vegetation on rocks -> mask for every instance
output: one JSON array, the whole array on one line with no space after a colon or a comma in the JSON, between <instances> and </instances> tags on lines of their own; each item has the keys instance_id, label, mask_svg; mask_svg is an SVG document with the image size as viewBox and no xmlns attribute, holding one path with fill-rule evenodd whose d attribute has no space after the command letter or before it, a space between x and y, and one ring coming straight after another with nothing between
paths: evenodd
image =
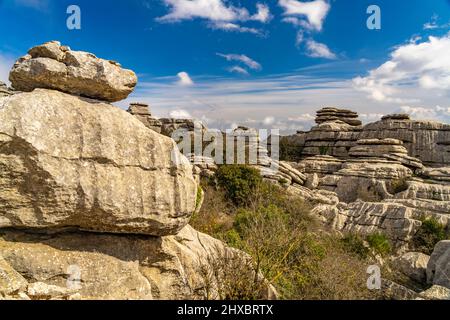
<instances>
[{"instance_id":1,"label":"vegetation on rocks","mask_svg":"<svg viewBox=\"0 0 450 320\"><path fill-rule=\"evenodd\" d=\"M216 181L202 181L205 192L205 200L202 210L192 218L191 224L197 229L224 241L229 245L248 253L252 257L255 274L260 273L276 288L282 299L362 299L375 298L377 294L366 289L367 271L370 259L368 254L363 255L349 248L340 236L326 230L310 215L310 207L300 198L288 195L281 187L265 182L250 168L242 166L222 166ZM241 266L245 269L233 275L234 287L251 287L249 283L249 273L246 266ZM245 289L240 293L223 288L225 292L221 296L240 298L252 298ZM239 196L235 198L234 183L248 187L245 201ZM253 287L258 287L258 281L254 277L250 281ZM251 181L244 181L248 176Z\"/></svg>"},{"instance_id":2,"label":"vegetation on rocks","mask_svg":"<svg viewBox=\"0 0 450 320\"><path fill-rule=\"evenodd\" d=\"M440 223L434 218L427 218L422 221L422 224L419 230L414 237L412 243L416 251L422 252L429 255L433 252L435 245L439 242L448 238L445 226Z\"/></svg>"}]
</instances>

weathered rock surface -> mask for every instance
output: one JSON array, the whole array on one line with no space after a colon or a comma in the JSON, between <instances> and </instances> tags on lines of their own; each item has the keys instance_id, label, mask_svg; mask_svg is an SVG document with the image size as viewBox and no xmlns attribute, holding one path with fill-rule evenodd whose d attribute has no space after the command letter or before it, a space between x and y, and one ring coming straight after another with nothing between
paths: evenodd
<instances>
[{"instance_id":1,"label":"weathered rock surface","mask_svg":"<svg viewBox=\"0 0 450 320\"><path fill-rule=\"evenodd\" d=\"M442 241L437 244L430 258L427 269L427 279L428 283L445 287L450 289L450 240L445 240L447 241Z\"/></svg>"},{"instance_id":2,"label":"weathered rock surface","mask_svg":"<svg viewBox=\"0 0 450 320\"><path fill-rule=\"evenodd\" d=\"M158 133L161 133L161 129L162 125L161 121L151 115L149 108L150 107L146 104L142 103L131 103L128 112L134 116L139 120L148 128Z\"/></svg>"},{"instance_id":3,"label":"weathered rock surface","mask_svg":"<svg viewBox=\"0 0 450 320\"><path fill-rule=\"evenodd\" d=\"M0 81L0 97L8 96L12 94L12 93L8 88L5 83L4 83Z\"/></svg>"},{"instance_id":4,"label":"weathered rock surface","mask_svg":"<svg viewBox=\"0 0 450 320\"><path fill-rule=\"evenodd\" d=\"M14 282L16 287L8 290L17 292L22 290L32 297L40 299L58 299L74 297L81 299L193 299L204 298L206 281L201 272L203 267L212 267L208 264L221 252L241 254L226 247L218 240L197 232L188 225L176 236L159 237L128 235L111 235L87 233L74 233L56 234L51 236L45 235L30 234L14 231L5 232L0 239L0 251L5 259L10 271L22 280ZM268 290L267 294L273 296L274 292Z\"/></svg>"},{"instance_id":5,"label":"weathered rock surface","mask_svg":"<svg viewBox=\"0 0 450 320\"><path fill-rule=\"evenodd\" d=\"M420 283L425 283L427 278L426 273L427 267L430 257L422 253L416 252L409 252L404 254L395 260L395 263L399 270L412 279Z\"/></svg>"},{"instance_id":6,"label":"weathered rock surface","mask_svg":"<svg viewBox=\"0 0 450 320\"><path fill-rule=\"evenodd\" d=\"M436 122L426 121L420 121L388 117L380 121L368 124L364 127L358 139L382 139L391 138L401 140L408 151L409 156L420 159L425 165L433 167L444 167L449 165L450 161L450 125Z\"/></svg>"},{"instance_id":7,"label":"weathered rock surface","mask_svg":"<svg viewBox=\"0 0 450 320\"><path fill-rule=\"evenodd\" d=\"M319 124L326 122L341 121L348 124L352 126L359 126L363 124L358 118L358 114L350 110L341 109L330 107L328 108L324 108L318 111L317 112L316 123Z\"/></svg>"},{"instance_id":8,"label":"weathered rock surface","mask_svg":"<svg viewBox=\"0 0 450 320\"><path fill-rule=\"evenodd\" d=\"M15 90L28 92L38 88L53 89L72 94L112 102L125 99L133 90L137 83L137 77L133 71L124 69L116 62L100 59L90 53L78 51L73 51L57 42L53 41L30 49L27 55L19 59L11 70L10 77L11 84Z\"/></svg>"},{"instance_id":9,"label":"weathered rock surface","mask_svg":"<svg viewBox=\"0 0 450 320\"><path fill-rule=\"evenodd\" d=\"M450 289L441 286L435 285L429 289L425 291L420 293L420 297L421 297L428 300L450 300Z\"/></svg>"},{"instance_id":10,"label":"weathered rock surface","mask_svg":"<svg viewBox=\"0 0 450 320\"><path fill-rule=\"evenodd\" d=\"M379 121L362 126L356 125L357 114L348 110L341 114L335 109L330 110L324 109L326 111L319 111L316 121L319 125L306 132L299 132L294 135L280 138L286 147L294 154L297 161L316 155L330 155L342 159L349 159L349 150L356 145L356 141L371 139L394 139L402 141L410 157L420 160L424 165L434 167L444 167L450 165L450 124L444 124L436 122L411 120L409 116L404 114L397 114L385 116Z\"/></svg>"},{"instance_id":11,"label":"weathered rock surface","mask_svg":"<svg viewBox=\"0 0 450 320\"><path fill-rule=\"evenodd\" d=\"M147 129L142 123L124 111L113 106L50 90L38 89L31 93L23 93L0 99L0 228L8 227L42 229L74 228L91 231L159 235L175 234L187 224L194 210L197 187L192 175L192 169L187 159L174 149L175 144L172 140Z\"/></svg>"}]
</instances>

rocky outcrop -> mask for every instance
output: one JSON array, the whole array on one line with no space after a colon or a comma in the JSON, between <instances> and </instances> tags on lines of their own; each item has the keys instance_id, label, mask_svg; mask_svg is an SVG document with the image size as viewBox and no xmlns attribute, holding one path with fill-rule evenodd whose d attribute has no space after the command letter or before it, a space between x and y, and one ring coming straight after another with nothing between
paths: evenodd
<instances>
[{"instance_id":1,"label":"rocky outcrop","mask_svg":"<svg viewBox=\"0 0 450 320\"><path fill-rule=\"evenodd\" d=\"M101 232L126 232L159 235L175 234L187 224L195 208L196 184L192 176L191 165L176 149L173 141L146 128L136 119L120 109L107 104L99 103L51 90L38 89L31 93L24 93L0 100L0 186L0 227L12 227L57 229L70 227Z\"/></svg>"},{"instance_id":2,"label":"rocky outcrop","mask_svg":"<svg viewBox=\"0 0 450 320\"><path fill-rule=\"evenodd\" d=\"M276 292L260 274L256 274L249 256L191 228L188 223L192 213L200 206L197 202L198 187L190 162L177 150L175 141L149 129L142 120L150 115L142 105L133 104L128 113L107 103L79 96L84 96L111 101L125 97L134 88L134 73L123 70L117 64L98 59L91 54L73 51L54 42L34 48L14 66L10 76L14 86L26 92L0 98L0 299L78 300L85 299L193 299L222 297L222 282L230 258L238 268L246 265L249 279L261 283L260 298L276 298ZM218 270L218 264L225 267Z\"/></svg>"},{"instance_id":3,"label":"rocky outcrop","mask_svg":"<svg viewBox=\"0 0 450 320\"><path fill-rule=\"evenodd\" d=\"M100 59L90 53L78 51L72 51L68 46L62 46L59 42L53 41L33 48L29 50L28 54L18 60L11 71L10 76L10 80L12 85L15 90L29 92L37 88L53 89L72 94L111 102L122 100L126 98L133 90L137 82L137 77L133 71L124 69L117 62Z\"/></svg>"},{"instance_id":4,"label":"rocky outcrop","mask_svg":"<svg viewBox=\"0 0 450 320\"><path fill-rule=\"evenodd\" d=\"M5 83L4 83L0 81L0 97L8 96L12 94L14 93L10 90L8 88Z\"/></svg>"},{"instance_id":5,"label":"rocky outcrop","mask_svg":"<svg viewBox=\"0 0 450 320\"><path fill-rule=\"evenodd\" d=\"M149 108L149 105L144 103L131 103L128 112L139 120L148 128L158 133L161 133L161 129L162 125L161 121L151 115Z\"/></svg>"},{"instance_id":6,"label":"rocky outcrop","mask_svg":"<svg viewBox=\"0 0 450 320\"><path fill-rule=\"evenodd\" d=\"M0 259L0 270L6 270L10 280L6 285L0 281L0 295L3 291L5 296L13 297L27 296L34 299L162 299L199 299L205 297L208 284L201 271L211 263L211 258L222 252L230 254L240 254L239 252L226 248L220 241L197 232L188 225L175 236L161 237L154 237L130 235L113 235L86 233L69 233L50 235L31 234L15 231L5 232L0 239L0 252L3 259ZM267 291L268 295L274 293Z\"/></svg>"},{"instance_id":7,"label":"rocky outcrop","mask_svg":"<svg viewBox=\"0 0 450 320\"><path fill-rule=\"evenodd\" d=\"M449 153L445 146L448 139L449 125L423 121L413 121L405 114L396 114L385 116L381 121L361 127L357 121L357 114L347 111L327 108L319 111L316 121L319 125L306 132L299 132L295 135L281 138L282 147L289 149L291 154L297 154L291 150L296 147L299 162L291 165L308 177L305 184L317 196L317 190L331 192L338 198L338 204L331 204L320 201L313 211L333 227L341 231L368 234L380 232L387 234L397 248L404 248L419 229L424 219L432 217L444 225L450 225L450 206L449 195L450 170L446 167L435 167L449 162L445 159ZM297 189L308 198L312 198L305 190Z\"/></svg>"},{"instance_id":8,"label":"rocky outcrop","mask_svg":"<svg viewBox=\"0 0 450 320\"><path fill-rule=\"evenodd\" d=\"M430 257L422 253L416 252L409 252L404 254L397 258L394 262L399 270L410 278L419 283L424 283L427 277L426 274L427 267Z\"/></svg>"},{"instance_id":9,"label":"rocky outcrop","mask_svg":"<svg viewBox=\"0 0 450 320\"><path fill-rule=\"evenodd\" d=\"M408 114L396 114L385 116L379 121L362 126L355 112L346 110L340 111L334 108L326 108L318 111L317 125L307 132L298 132L294 135L281 138L281 142L294 156L296 161L317 155L330 155L343 160L351 157L348 153L351 148L356 145L356 141L375 139L381 140L388 139L401 140L408 153L410 160L419 159L424 165L432 167L444 167L450 165L450 125L429 121L411 120Z\"/></svg>"},{"instance_id":10,"label":"rocky outcrop","mask_svg":"<svg viewBox=\"0 0 450 320\"><path fill-rule=\"evenodd\" d=\"M447 241L442 241L437 244L430 258L427 269L427 280L430 284L442 286L450 289L450 240L445 240Z\"/></svg>"},{"instance_id":11,"label":"rocky outcrop","mask_svg":"<svg viewBox=\"0 0 450 320\"><path fill-rule=\"evenodd\" d=\"M432 286L432 287L420 293L420 297L427 300L450 300L450 289L441 286L435 285Z\"/></svg>"},{"instance_id":12,"label":"rocky outcrop","mask_svg":"<svg viewBox=\"0 0 450 320\"><path fill-rule=\"evenodd\" d=\"M347 124L351 126L361 126L362 122L358 118L358 114L350 110L341 109L330 107L324 108L318 111L317 112L316 123L321 124L327 122L337 122L339 121Z\"/></svg>"},{"instance_id":13,"label":"rocky outcrop","mask_svg":"<svg viewBox=\"0 0 450 320\"><path fill-rule=\"evenodd\" d=\"M401 140L408 151L409 156L420 159L426 166L437 167L444 167L450 165L450 125L436 122L410 120L407 115L386 116L380 121L368 124L364 127L358 139L382 139L391 138Z\"/></svg>"}]
</instances>

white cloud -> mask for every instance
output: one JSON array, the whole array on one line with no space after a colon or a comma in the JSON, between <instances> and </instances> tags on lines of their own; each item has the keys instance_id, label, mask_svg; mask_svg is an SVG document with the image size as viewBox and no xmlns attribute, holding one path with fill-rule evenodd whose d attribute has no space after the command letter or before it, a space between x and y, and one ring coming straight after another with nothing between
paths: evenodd
<instances>
[{"instance_id":1,"label":"white cloud","mask_svg":"<svg viewBox=\"0 0 450 320\"><path fill-rule=\"evenodd\" d=\"M399 112L409 114L413 119L424 120L431 120L438 121L446 123L450 123L450 108L448 108L437 106L433 108L417 107L407 106L403 106L399 108Z\"/></svg>"},{"instance_id":2,"label":"white cloud","mask_svg":"<svg viewBox=\"0 0 450 320\"><path fill-rule=\"evenodd\" d=\"M434 14L429 22L428 22L423 25L423 29L425 30L442 29L450 28L450 22L443 24L439 24L439 16L436 14Z\"/></svg>"},{"instance_id":3,"label":"white cloud","mask_svg":"<svg viewBox=\"0 0 450 320\"><path fill-rule=\"evenodd\" d=\"M304 39L304 32L301 30L300 29L297 33L296 38L296 45L297 47L301 45L303 43Z\"/></svg>"},{"instance_id":4,"label":"white cloud","mask_svg":"<svg viewBox=\"0 0 450 320\"><path fill-rule=\"evenodd\" d=\"M208 25L211 29L220 30L231 32L248 33L259 35L263 35L262 31L255 28L244 27L238 24L229 22L225 22L219 21L220 22L215 22L211 23Z\"/></svg>"},{"instance_id":5,"label":"white cloud","mask_svg":"<svg viewBox=\"0 0 450 320\"><path fill-rule=\"evenodd\" d=\"M156 19L161 22L172 22L184 20L190 20L198 18L213 21L227 22L238 21L252 21L267 22L270 18L270 12L268 6L260 3L256 4L257 13L251 15L247 9L243 7L237 7L223 0L163 0L166 5L170 7L170 12L166 15Z\"/></svg>"},{"instance_id":6,"label":"white cloud","mask_svg":"<svg viewBox=\"0 0 450 320\"><path fill-rule=\"evenodd\" d=\"M318 58L332 59L336 59L337 57L328 47L328 46L322 43L317 42L311 39L308 39L306 43L306 47L307 51L306 54L311 57ZM297 37L297 44L299 40Z\"/></svg>"},{"instance_id":7,"label":"white cloud","mask_svg":"<svg viewBox=\"0 0 450 320\"><path fill-rule=\"evenodd\" d=\"M179 79L177 83L182 86L190 86L194 84L193 80L190 77L188 73L184 72L181 72L177 74L178 78Z\"/></svg>"},{"instance_id":8,"label":"white cloud","mask_svg":"<svg viewBox=\"0 0 450 320\"><path fill-rule=\"evenodd\" d=\"M246 69L239 66L235 66L228 68L228 71L234 73L236 73L244 75L249 75L248 71Z\"/></svg>"},{"instance_id":9,"label":"white cloud","mask_svg":"<svg viewBox=\"0 0 450 320\"><path fill-rule=\"evenodd\" d=\"M268 22L271 18L270 10L268 6L264 4L258 3L257 4L257 13L252 16L250 20L259 21L263 23Z\"/></svg>"},{"instance_id":10,"label":"white cloud","mask_svg":"<svg viewBox=\"0 0 450 320\"><path fill-rule=\"evenodd\" d=\"M46 10L48 7L48 0L13 0L14 4L21 6L32 8L38 10Z\"/></svg>"},{"instance_id":11,"label":"white cloud","mask_svg":"<svg viewBox=\"0 0 450 320\"><path fill-rule=\"evenodd\" d=\"M0 80L8 85L10 84L9 79L9 73L14 63L14 59L11 57L7 55L0 53Z\"/></svg>"},{"instance_id":12,"label":"white cloud","mask_svg":"<svg viewBox=\"0 0 450 320\"><path fill-rule=\"evenodd\" d=\"M370 71L368 77L358 77L353 80L354 87L358 90L369 93L370 98L379 101L386 101L400 103L410 102L414 100L413 95L423 94L421 95L446 95L450 89L450 34L440 38L434 37L430 37L427 41L419 43L414 42L399 46L394 50L389 61L386 62L376 69Z\"/></svg>"},{"instance_id":13,"label":"white cloud","mask_svg":"<svg viewBox=\"0 0 450 320\"><path fill-rule=\"evenodd\" d=\"M269 116L265 118L263 122L266 125L270 125L274 123L275 122L275 118L271 116Z\"/></svg>"},{"instance_id":14,"label":"white cloud","mask_svg":"<svg viewBox=\"0 0 450 320\"><path fill-rule=\"evenodd\" d=\"M288 19L283 21L295 24L300 25L309 29L318 30L318 31L322 30L323 24L326 17L330 9L330 5L327 1L323 0L317 0L305 2L306 1L288 0L279 0L278 2L280 6L284 9L284 14L290 18L295 17L299 17L306 18L306 21L298 19Z\"/></svg>"},{"instance_id":15,"label":"white cloud","mask_svg":"<svg viewBox=\"0 0 450 320\"><path fill-rule=\"evenodd\" d=\"M217 55L224 58L228 61L235 61L240 62L247 66L248 67L253 70L261 70L262 68L261 64L259 63L247 56L242 54L227 54L217 53Z\"/></svg>"},{"instance_id":16,"label":"white cloud","mask_svg":"<svg viewBox=\"0 0 450 320\"><path fill-rule=\"evenodd\" d=\"M192 117L188 111L181 109L178 109L170 111L169 116L170 118L181 119L191 119Z\"/></svg>"}]
</instances>

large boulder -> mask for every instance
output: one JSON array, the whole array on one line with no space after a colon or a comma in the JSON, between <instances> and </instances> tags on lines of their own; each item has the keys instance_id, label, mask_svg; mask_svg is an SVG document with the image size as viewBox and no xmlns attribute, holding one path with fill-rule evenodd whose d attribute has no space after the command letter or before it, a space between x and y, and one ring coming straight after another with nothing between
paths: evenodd
<instances>
[{"instance_id":1,"label":"large boulder","mask_svg":"<svg viewBox=\"0 0 450 320\"><path fill-rule=\"evenodd\" d=\"M219 278L209 278L206 269L220 275L224 270L213 269L215 261L226 255L235 257L243 265L246 258L244 253L227 247L220 241L196 231L191 226L186 226L176 236L158 237L135 235L115 235L88 233L68 233L49 235L32 234L16 231L6 231L0 239L0 247L4 260L0 260L0 271L2 261L7 265L11 273L20 278L10 291L13 298L23 291L33 299L67 299L75 296L80 299L197 299L216 296L210 291L219 289L220 284L215 281ZM275 293L268 284L262 294L261 298L272 298Z\"/></svg>"},{"instance_id":2,"label":"large boulder","mask_svg":"<svg viewBox=\"0 0 450 320\"><path fill-rule=\"evenodd\" d=\"M427 267L430 257L422 253L416 252L409 252L404 254L395 260L395 262L400 271L412 279L420 283L426 283L426 273Z\"/></svg>"},{"instance_id":3,"label":"large boulder","mask_svg":"<svg viewBox=\"0 0 450 320\"><path fill-rule=\"evenodd\" d=\"M133 90L137 83L137 77L133 71L124 69L116 62L97 58L96 56L90 53L78 51L73 51L69 48L65 46L61 46L59 42L53 41L33 48L29 50L28 54L18 60L12 69L10 75L10 80L13 87L16 90L28 92L38 88L54 89L68 93L112 102L125 99Z\"/></svg>"},{"instance_id":4,"label":"large boulder","mask_svg":"<svg viewBox=\"0 0 450 320\"><path fill-rule=\"evenodd\" d=\"M450 289L450 240L440 241L436 246L430 258L427 269L427 279L428 283L445 287Z\"/></svg>"},{"instance_id":5,"label":"large boulder","mask_svg":"<svg viewBox=\"0 0 450 320\"><path fill-rule=\"evenodd\" d=\"M65 228L102 232L145 234L159 236L175 234L186 225L195 209L197 186L192 174L192 167L186 158L179 153L173 140L149 130L137 119L128 113L111 105L47 89L37 89L30 93L22 93L0 99L0 228L8 227L51 230Z\"/></svg>"}]
</instances>

